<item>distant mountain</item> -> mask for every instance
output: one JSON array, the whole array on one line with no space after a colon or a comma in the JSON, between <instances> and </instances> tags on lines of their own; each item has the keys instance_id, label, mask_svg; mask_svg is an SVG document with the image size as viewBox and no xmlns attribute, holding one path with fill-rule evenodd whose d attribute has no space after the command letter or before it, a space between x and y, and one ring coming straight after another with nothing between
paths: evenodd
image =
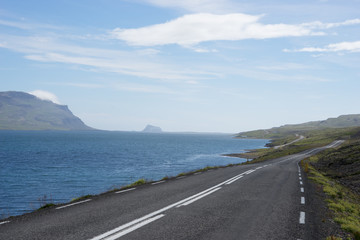
<instances>
[{"instance_id":1,"label":"distant mountain","mask_svg":"<svg viewBox=\"0 0 360 240\"><path fill-rule=\"evenodd\" d=\"M89 130L93 129L84 124L78 117L74 116L67 106L56 104L50 101L42 100L28 93L22 92L8 91L10 92L0 92L0 130Z\"/></svg>"},{"instance_id":2,"label":"distant mountain","mask_svg":"<svg viewBox=\"0 0 360 240\"><path fill-rule=\"evenodd\" d=\"M159 127L151 125L147 125L142 132L153 133L162 133L162 129Z\"/></svg>"},{"instance_id":3,"label":"distant mountain","mask_svg":"<svg viewBox=\"0 0 360 240\"><path fill-rule=\"evenodd\" d=\"M294 134L312 130L316 130L328 128L339 128L352 127L356 127L360 126L360 114L351 114L349 115L342 115L336 118L328 118L327 120L317 121L313 121L305 123L299 124L290 124L278 127L270 128L272 129L258 130L252 131L239 133L237 137L241 137L272 138L284 134Z\"/></svg>"}]
</instances>

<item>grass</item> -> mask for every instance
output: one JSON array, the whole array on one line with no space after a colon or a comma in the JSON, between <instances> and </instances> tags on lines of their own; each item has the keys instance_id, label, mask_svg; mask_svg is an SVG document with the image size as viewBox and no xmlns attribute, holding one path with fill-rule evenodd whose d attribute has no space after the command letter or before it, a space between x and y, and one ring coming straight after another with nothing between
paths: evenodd
<instances>
[{"instance_id":1,"label":"grass","mask_svg":"<svg viewBox=\"0 0 360 240\"><path fill-rule=\"evenodd\" d=\"M94 196L92 195L84 195L86 196L81 196L77 198L73 198L70 202L74 202L82 200L88 199Z\"/></svg>"},{"instance_id":2,"label":"grass","mask_svg":"<svg viewBox=\"0 0 360 240\"><path fill-rule=\"evenodd\" d=\"M330 236L325 239L327 240L342 240L342 238L339 238L334 236Z\"/></svg>"},{"instance_id":3,"label":"grass","mask_svg":"<svg viewBox=\"0 0 360 240\"><path fill-rule=\"evenodd\" d=\"M333 212L335 222L339 223L342 229L350 233L355 240L360 240L360 197L349 189L338 183L333 179L326 176L312 166L312 163L316 163L319 159L318 155L304 160L301 163L301 164L305 172L305 166L309 166L307 171L309 176L308 178L312 180L316 183L322 186L323 192L327 195L326 200L328 208ZM340 238L330 237L326 239L342 239Z\"/></svg>"},{"instance_id":4,"label":"grass","mask_svg":"<svg viewBox=\"0 0 360 240\"><path fill-rule=\"evenodd\" d=\"M360 240L360 196L345 186L338 183L335 179L350 177L360 174L358 170L358 166L360 154L360 128L355 127L349 128L325 129L300 132L291 132L292 135L299 134L304 135L305 139L283 147L279 149L272 148L252 150L251 152L240 155L238 157L249 158L253 158L253 160L244 164L260 162L285 156L298 153L306 150L324 146L329 144L334 141L341 139L346 140L346 144L337 150L332 149L326 150L319 154L302 161L301 164L304 172L308 173L308 178L321 186L323 191L326 195L326 202L328 207L333 213L333 218L341 227L351 235L350 239ZM292 140L288 133L273 133L269 134L275 139L267 146L272 146L281 145ZM256 131L252 134L257 137L265 133L265 131ZM329 236L326 240L337 240L342 239L335 236Z\"/></svg>"},{"instance_id":5,"label":"grass","mask_svg":"<svg viewBox=\"0 0 360 240\"><path fill-rule=\"evenodd\" d=\"M48 203L44 205L39 208L38 210L45 209L56 205L53 203Z\"/></svg>"},{"instance_id":6,"label":"grass","mask_svg":"<svg viewBox=\"0 0 360 240\"><path fill-rule=\"evenodd\" d=\"M143 178L142 178L124 187L127 188L131 188L141 185L147 184L147 183L151 181L148 181Z\"/></svg>"},{"instance_id":7,"label":"grass","mask_svg":"<svg viewBox=\"0 0 360 240\"><path fill-rule=\"evenodd\" d=\"M45 195L43 196L39 198L38 197L38 201L40 205L40 206L37 210L45 209L51 207L56 205L50 201L52 201L51 195L49 199L47 196L48 195Z\"/></svg>"},{"instance_id":8,"label":"grass","mask_svg":"<svg viewBox=\"0 0 360 240\"><path fill-rule=\"evenodd\" d=\"M299 153L303 151L327 145L336 140L341 139L351 139L358 134L359 134L360 128L356 127L349 128L325 129L315 130L303 132L297 132L305 137L305 138L301 140L290 145L288 145L278 149L273 148L269 148L250 150L249 152L240 154L232 154L235 156L248 159L253 159L248 163L255 163L277 158L283 157L289 155ZM294 131L290 133L285 133L274 135L275 139L267 146L281 145L297 138Z\"/></svg>"}]
</instances>

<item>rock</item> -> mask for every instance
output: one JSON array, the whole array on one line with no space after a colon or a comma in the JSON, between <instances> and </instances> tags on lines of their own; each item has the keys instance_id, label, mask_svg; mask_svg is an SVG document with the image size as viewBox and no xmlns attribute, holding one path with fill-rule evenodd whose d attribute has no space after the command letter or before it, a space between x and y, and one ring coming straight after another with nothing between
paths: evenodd
<instances>
[{"instance_id":1,"label":"rock","mask_svg":"<svg viewBox=\"0 0 360 240\"><path fill-rule=\"evenodd\" d=\"M161 128L156 126L151 125L147 125L142 132L153 133L161 133L163 132Z\"/></svg>"}]
</instances>

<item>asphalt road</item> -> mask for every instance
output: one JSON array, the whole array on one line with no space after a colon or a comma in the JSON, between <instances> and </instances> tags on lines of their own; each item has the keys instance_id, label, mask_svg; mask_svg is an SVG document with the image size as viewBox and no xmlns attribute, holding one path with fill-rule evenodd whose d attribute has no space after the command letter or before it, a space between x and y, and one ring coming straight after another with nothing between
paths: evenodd
<instances>
[{"instance_id":1,"label":"asphalt road","mask_svg":"<svg viewBox=\"0 0 360 240\"><path fill-rule=\"evenodd\" d=\"M316 212L311 205L311 197L307 192L307 181L304 177L298 165L300 160L325 149L325 147L257 164L229 167L192 175L139 187L122 192L106 194L82 201L72 205L64 205L0 221L0 239L119 239L240 239L315 239L317 229L312 220ZM332 147L342 143L338 141L326 147Z\"/></svg>"}]
</instances>

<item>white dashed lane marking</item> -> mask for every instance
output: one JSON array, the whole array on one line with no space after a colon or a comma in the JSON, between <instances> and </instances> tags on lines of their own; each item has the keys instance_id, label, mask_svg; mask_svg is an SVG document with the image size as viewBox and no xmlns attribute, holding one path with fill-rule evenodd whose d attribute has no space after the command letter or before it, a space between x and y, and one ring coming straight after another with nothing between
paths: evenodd
<instances>
[{"instance_id":1,"label":"white dashed lane marking","mask_svg":"<svg viewBox=\"0 0 360 240\"><path fill-rule=\"evenodd\" d=\"M60 209L76 205L91 201L91 199L88 199L81 201L66 205L55 208L58 209L56 210Z\"/></svg>"},{"instance_id":2,"label":"white dashed lane marking","mask_svg":"<svg viewBox=\"0 0 360 240\"><path fill-rule=\"evenodd\" d=\"M165 180L161 181L160 181L152 183L151 185L155 185L160 184L166 182Z\"/></svg>"},{"instance_id":3,"label":"white dashed lane marking","mask_svg":"<svg viewBox=\"0 0 360 240\"><path fill-rule=\"evenodd\" d=\"M117 194L126 192L131 191L137 189L135 188L129 188L131 189L122 190L114 193L116 193Z\"/></svg>"},{"instance_id":4,"label":"white dashed lane marking","mask_svg":"<svg viewBox=\"0 0 360 240\"><path fill-rule=\"evenodd\" d=\"M305 212L300 212L299 223L301 224L305 224Z\"/></svg>"}]
</instances>

